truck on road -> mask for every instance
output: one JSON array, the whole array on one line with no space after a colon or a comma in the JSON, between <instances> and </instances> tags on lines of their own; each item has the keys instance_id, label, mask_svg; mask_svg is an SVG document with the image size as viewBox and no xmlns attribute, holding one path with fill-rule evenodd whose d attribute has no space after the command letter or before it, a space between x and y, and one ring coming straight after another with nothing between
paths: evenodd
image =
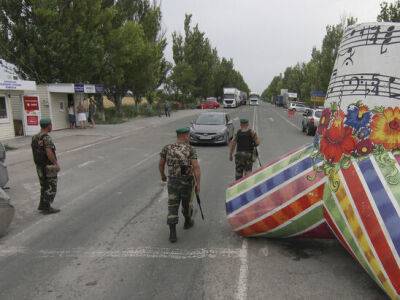
<instances>
[{"instance_id":1,"label":"truck on road","mask_svg":"<svg viewBox=\"0 0 400 300\"><path fill-rule=\"evenodd\" d=\"M257 92L251 92L249 98L249 105L259 105L260 97Z\"/></svg>"},{"instance_id":2,"label":"truck on road","mask_svg":"<svg viewBox=\"0 0 400 300\"><path fill-rule=\"evenodd\" d=\"M241 98L240 100L241 91L236 88L224 88L223 91L223 104L224 108L235 108L239 106Z\"/></svg>"}]
</instances>

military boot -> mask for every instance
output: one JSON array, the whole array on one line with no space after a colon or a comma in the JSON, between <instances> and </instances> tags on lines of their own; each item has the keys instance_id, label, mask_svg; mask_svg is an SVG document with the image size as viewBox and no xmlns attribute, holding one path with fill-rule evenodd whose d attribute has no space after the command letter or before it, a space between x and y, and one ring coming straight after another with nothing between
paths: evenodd
<instances>
[{"instance_id":1,"label":"military boot","mask_svg":"<svg viewBox=\"0 0 400 300\"><path fill-rule=\"evenodd\" d=\"M60 211L60 209L54 208L50 206L48 206L48 207L42 210L42 213L46 215L51 214L59 213Z\"/></svg>"},{"instance_id":2,"label":"military boot","mask_svg":"<svg viewBox=\"0 0 400 300\"><path fill-rule=\"evenodd\" d=\"M38 208L39 211L43 211L47 209L48 209L49 206L44 203L45 202L40 201Z\"/></svg>"},{"instance_id":3,"label":"military boot","mask_svg":"<svg viewBox=\"0 0 400 300\"><path fill-rule=\"evenodd\" d=\"M176 224L171 224L169 225L170 229L170 232L169 241L172 243L178 242L177 241Z\"/></svg>"},{"instance_id":4,"label":"military boot","mask_svg":"<svg viewBox=\"0 0 400 300\"><path fill-rule=\"evenodd\" d=\"M185 217L184 227L182 228L186 229L189 229L194 226L194 220L189 217L188 217L186 219Z\"/></svg>"}]
</instances>

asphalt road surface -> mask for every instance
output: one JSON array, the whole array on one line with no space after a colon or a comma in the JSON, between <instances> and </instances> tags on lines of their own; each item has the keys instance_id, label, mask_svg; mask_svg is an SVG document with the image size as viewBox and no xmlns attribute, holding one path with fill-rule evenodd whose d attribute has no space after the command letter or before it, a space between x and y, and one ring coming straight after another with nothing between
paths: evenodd
<instances>
[{"instance_id":1,"label":"asphalt road surface","mask_svg":"<svg viewBox=\"0 0 400 300\"><path fill-rule=\"evenodd\" d=\"M194 229L183 231L182 217L178 229L178 243L170 244L168 240L168 228L166 224L167 200L166 186L160 183L158 171L159 152L163 145L175 141L175 127L188 125L194 116L174 117L168 122L135 130L135 122L125 125L125 133L63 153L60 157L62 169L55 206L63 209L59 215L43 216L36 212L38 189L36 176L27 148L21 156L21 162L10 165L11 187L10 194L25 213L16 219L8 235L0 239L0 299L303 299L385 299L384 295L358 264L334 241L243 239L231 232L225 213L225 189L234 179L234 164L228 160L228 146L197 147L202 171L202 186L201 195L206 220L202 221L197 211ZM263 142L259 150L262 162L274 159L297 147L312 141L312 137L303 136L299 128L300 115L288 120L285 110L266 104L256 107L247 107L229 110L237 130L240 117L248 117Z\"/></svg>"}]
</instances>

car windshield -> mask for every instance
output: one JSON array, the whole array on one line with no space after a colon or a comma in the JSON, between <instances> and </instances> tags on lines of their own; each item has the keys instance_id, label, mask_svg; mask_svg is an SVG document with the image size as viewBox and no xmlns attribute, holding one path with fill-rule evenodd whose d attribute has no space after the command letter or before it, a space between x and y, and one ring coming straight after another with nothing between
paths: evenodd
<instances>
[{"instance_id":1,"label":"car windshield","mask_svg":"<svg viewBox=\"0 0 400 300\"><path fill-rule=\"evenodd\" d=\"M234 99L234 94L225 94L224 97L224 99Z\"/></svg>"},{"instance_id":2,"label":"car windshield","mask_svg":"<svg viewBox=\"0 0 400 300\"><path fill-rule=\"evenodd\" d=\"M198 125L223 125L224 123L224 116L221 114L202 114L197 118L196 123Z\"/></svg>"},{"instance_id":3,"label":"car windshield","mask_svg":"<svg viewBox=\"0 0 400 300\"><path fill-rule=\"evenodd\" d=\"M322 111L315 111L315 116L319 118L321 117L322 113Z\"/></svg>"}]
</instances>

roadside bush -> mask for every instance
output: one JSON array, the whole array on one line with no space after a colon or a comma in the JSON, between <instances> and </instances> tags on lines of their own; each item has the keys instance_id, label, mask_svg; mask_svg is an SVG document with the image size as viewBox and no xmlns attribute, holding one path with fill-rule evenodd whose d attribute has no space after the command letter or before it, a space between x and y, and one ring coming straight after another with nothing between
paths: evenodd
<instances>
[{"instance_id":1,"label":"roadside bush","mask_svg":"<svg viewBox=\"0 0 400 300\"><path fill-rule=\"evenodd\" d=\"M133 105L123 105L119 113L115 107L105 108L104 112L105 116L105 121L98 120L98 124L116 124L124 122L139 116L149 117L158 115L156 104L151 105L147 104L141 104L137 106Z\"/></svg>"},{"instance_id":2,"label":"roadside bush","mask_svg":"<svg viewBox=\"0 0 400 300\"><path fill-rule=\"evenodd\" d=\"M122 106L122 113L123 117L129 119L134 118L138 116L138 112L135 106L133 105L129 105L131 106Z\"/></svg>"}]
</instances>

